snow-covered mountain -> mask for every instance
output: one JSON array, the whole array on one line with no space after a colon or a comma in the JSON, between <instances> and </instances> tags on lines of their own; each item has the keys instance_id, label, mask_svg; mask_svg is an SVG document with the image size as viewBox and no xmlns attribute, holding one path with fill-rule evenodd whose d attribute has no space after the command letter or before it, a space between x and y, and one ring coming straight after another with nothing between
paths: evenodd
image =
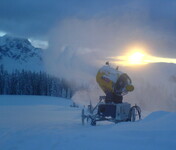
<instances>
[{"instance_id":1,"label":"snow-covered mountain","mask_svg":"<svg viewBox=\"0 0 176 150\"><path fill-rule=\"evenodd\" d=\"M0 37L0 64L3 64L5 68L6 69L10 71L17 69L20 70L22 69L36 71L43 70L43 61L42 57L43 53L43 50L39 48L35 48L29 41L28 39L23 38L13 37L8 35L4 35L6 36Z\"/></svg>"}]
</instances>

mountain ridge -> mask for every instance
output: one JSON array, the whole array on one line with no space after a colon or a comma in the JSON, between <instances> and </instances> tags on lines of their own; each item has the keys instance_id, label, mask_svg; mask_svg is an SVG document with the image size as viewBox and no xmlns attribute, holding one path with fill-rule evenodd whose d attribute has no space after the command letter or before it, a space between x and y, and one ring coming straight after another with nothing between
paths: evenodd
<instances>
[{"instance_id":1,"label":"mountain ridge","mask_svg":"<svg viewBox=\"0 0 176 150\"><path fill-rule=\"evenodd\" d=\"M10 36L11 35L5 35L1 37L0 38L0 64L4 65L5 68L10 71L17 69L19 70L23 69L28 70L32 70L39 71L44 69L43 60L43 50L40 48L36 48L33 46L32 45L28 39Z\"/></svg>"}]
</instances>

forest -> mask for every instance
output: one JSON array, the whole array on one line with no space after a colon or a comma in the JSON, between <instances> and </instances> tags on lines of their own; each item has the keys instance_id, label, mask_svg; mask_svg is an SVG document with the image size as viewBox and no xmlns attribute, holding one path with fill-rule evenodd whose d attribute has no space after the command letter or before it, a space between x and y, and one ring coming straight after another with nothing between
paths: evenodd
<instances>
[{"instance_id":1,"label":"forest","mask_svg":"<svg viewBox=\"0 0 176 150\"><path fill-rule=\"evenodd\" d=\"M20 70L14 70L13 72L9 72L6 70L5 70L3 65L0 65L0 95L37 95L54 96L58 97L71 98L73 94L73 91L66 80L55 77L44 72L35 72L23 70L19 71Z\"/></svg>"}]
</instances>

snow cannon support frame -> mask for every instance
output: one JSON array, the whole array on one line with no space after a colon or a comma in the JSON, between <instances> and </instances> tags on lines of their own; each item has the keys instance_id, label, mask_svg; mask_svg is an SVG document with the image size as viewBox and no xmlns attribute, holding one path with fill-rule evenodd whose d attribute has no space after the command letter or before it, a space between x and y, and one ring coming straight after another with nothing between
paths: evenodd
<instances>
[{"instance_id":1,"label":"snow cannon support frame","mask_svg":"<svg viewBox=\"0 0 176 150\"><path fill-rule=\"evenodd\" d=\"M91 107L93 106L88 106L89 109L83 108L82 111L82 124L83 126L85 124L85 120L87 120L87 124L89 121L91 125L94 126L95 126L98 121L108 121L116 123L123 122L131 121L132 122L139 120L141 120L141 111L140 107L136 105L131 107L131 104L127 103L128 102L120 103L106 103L105 100L106 96L100 96L100 100L97 105L93 108Z\"/></svg>"}]
</instances>

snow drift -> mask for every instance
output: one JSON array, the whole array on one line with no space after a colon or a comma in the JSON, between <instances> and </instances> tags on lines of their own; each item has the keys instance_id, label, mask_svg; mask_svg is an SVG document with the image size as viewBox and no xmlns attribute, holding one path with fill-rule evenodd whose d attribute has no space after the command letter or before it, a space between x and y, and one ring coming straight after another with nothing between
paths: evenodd
<instances>
[{"instance_id":1,"label":"snow drift","mask_svg":"<svg viewBox=\"0 0 176 150\"><path fill-rule=\"evenodd\" d=\"M154 150L158 149L163 150L175 150L176 145L175 141L176 137L176 112L168 112L160 111L154 112L139 122L128 122L116 124L103 122L94 127L88 125L84 126L81 125L80 108L70 108L71 100L65 100L67 99L39 96L0 96L0 149L6 150L10 149L27 150L39 150L37 149L48 150L52 149L55 150L69 150L73 149L82 150L94 150L120 149L127 150L129 149L134 150L138 149L149 150Z\"/></svg>"}]
</instances>

